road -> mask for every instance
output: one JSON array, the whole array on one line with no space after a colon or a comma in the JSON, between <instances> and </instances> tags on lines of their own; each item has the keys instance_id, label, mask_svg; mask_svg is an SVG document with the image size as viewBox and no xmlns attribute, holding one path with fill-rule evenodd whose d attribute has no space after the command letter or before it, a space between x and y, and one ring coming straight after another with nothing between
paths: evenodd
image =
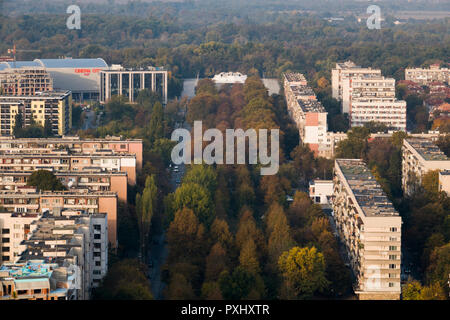
<instances>
[{"instance_id":1,"label":"road","mask_svg":"<svg viewBox=\"0 0 450 320\"><path fill-rule=\"evenodd\" d=\"M83 130L94 129L96 128L98 124L98 120L94 111L90 110L86 110L88 111L85 111L86 118L85 119L82 128Z\"/></svg>"},{"instance_id":2,"label":"road","mask_svg":"<svg viewBox=\"0 0 450 320\"><path fill-rule=\"evenodd\" d=\"M153 296L155 300L159 300L163 299L163 294L162 294L166 284L162 281L161 276L162 268L168 256L168 248L165 237L166 237L165 230L162 229L153 236L149 254L150 262L148 266L148 270L150 277L150 283ZM185 165L183 164L176 166L172 164L170 168L170 180L172 188L172 191L176 191L180 184L185 173ZM181 127L179 123L176 127ZM184 124L183 127L187 127Z\"/></svg>"}]
</instances>

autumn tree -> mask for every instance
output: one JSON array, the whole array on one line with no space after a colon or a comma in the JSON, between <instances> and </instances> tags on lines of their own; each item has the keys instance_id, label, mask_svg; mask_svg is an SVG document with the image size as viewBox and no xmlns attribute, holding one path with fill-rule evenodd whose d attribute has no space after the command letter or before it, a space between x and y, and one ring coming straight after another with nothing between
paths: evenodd
<instances>
[{"instance_id":1,"label":"autumn tree","mask_svg":"<svg viewBox=\"0 0 450 320\"><path fill-rule=\"evenodd\" d=\"M287 289L288 298L296 298L305 299L312 298L316 293L321 292L326 289L329 283L325 276L325 260L323 254L317 251L316 247L308 248L295 247L290 250L283 253L279 259L279 267L285 281L285 285Z\"/></svg>"}]
</instances>

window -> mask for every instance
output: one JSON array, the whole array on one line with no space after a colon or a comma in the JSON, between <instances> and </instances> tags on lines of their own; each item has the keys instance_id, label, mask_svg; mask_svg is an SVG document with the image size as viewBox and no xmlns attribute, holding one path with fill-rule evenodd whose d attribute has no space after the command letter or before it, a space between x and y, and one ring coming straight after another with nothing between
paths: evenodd
<instances>
[{"instance_id":1,"label":"window","mask_svg":"<svg viewBox=\"0 0 450 320\"><path fill-rule=\"evenodd\" d=\"M9 234L10 232L10 230L8 229L2 229L2 233L5 234Z\"/></svg>"},{"instance_id":2,"label":"window","mask_svg":"<svg viewBox=\"0 0 450 320\"><path fill-rule=\"evenodd\" d=\"M2 259L2 261L9 261L10 260L9 256L3 256Z\"/></svg>"},{"instance_id":3,"label":"window","mask_svg":"<svg viewBox=\"0 0 450 320\"><path fill-rule=\"evenodd\" d=\"M397 227L391 227L390 230L392 232L397 232Z\"/></svg>"},{"instance_id":4,"label":"window","mask_svg":"<svg viewBox=\"0 0 450 320\"><path fill-rule=\"evenodd\" d=\"M392 251L396 251L397 250L397 246L389 246L389 250Z\"/></svg>"},{"instance_id":5,"label":"window","mask_svg":"<svg viewBox=\"0 0 450 320\"><path fill-rule=\"evenodd\" d=\"M95 266L101 266L101 261L95 261Z\"/></svg>"},{"instance_id":6,"label":"window","mask_svg":"<svg viewBox=\"0 0 450 320\"><path fill-rule=\"evenodd\" d=\"M389 255L389 260L396 260L397 258L397 256L395 255Z\"/></svg>"},{"instance_id":7,"label":"window","mask_svg":"<svg viewBox=\"0 0 450 320\"><path fill-rule=\"evenodd\" d=\"M395 237L391 237L390 236L389 241L397 241L397 238Z\"/></svg>"},{"instance_id":8,"label":"window","mask_svg":"<svg viewBox=\"0 0 450 320\"><path fill-rule=\"evenodd\" d=\"M389 287L394 287L395 284L393 283L389 283Z\"/></svg>"},{"instance_id":9,"label":"window","mask_svg":"<svg viewBox=\"0 0 450 320\"><path fill-rule=\"evenodd\" d=\"M101 229L101 225L96 224L95 226L94 224L94 230L96 230L100 231Z\"/></svg>"},{"instance_id":10,"label":"window","mask_svg":"<svg viewBox=\"0 0 450 320\"><path fill-rule=\"evenodd\" d=\"M389 268L392 269L396 269L396 265L394 264L389 264Z\"/></svg>"},{"instance_id":11,"label":"window","mask_svg":"<svg viewBox=\"0 0 450 320\"><path fill-rule=\"evenodd\" d=\"M99 240L97 239L101 239L101 235L99 234L95 234L94 237L94 239Z\"/></svg>"},{"instance_id":12,"label":"window","mask_svg":"<svg viewBox=\"0 0 450 320\"><path fill-rule=\"evenodd\" d=\"M2 243L10 243L10 238L2 238Z\"/></svg>"},{"instance_id":13,"label":"window","mask_svg":"<svg viewBox=\"0 0 450 320\"><path fill-rule=\"evenodd\" d=\"M2 252L10 252L10 248L8 247L2 247Z\"/></svg>"},{"instance_id":14,"label":"window","mask_svg":"<svg viewBox=\"0 0 450 320\"><path fill-rule=\"evenodd\" d=\"M396 278L397 277L396 274L389 273L389 278Z\"/></svg>"}]
</instances>

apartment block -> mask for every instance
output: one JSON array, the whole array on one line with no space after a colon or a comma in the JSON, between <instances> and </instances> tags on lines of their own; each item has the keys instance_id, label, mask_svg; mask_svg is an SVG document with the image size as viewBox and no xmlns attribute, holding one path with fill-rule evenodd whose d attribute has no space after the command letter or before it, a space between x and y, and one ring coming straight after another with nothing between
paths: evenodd
<instances>
[{"instance_id":1,"label":"apartment block","mask_svg":"<svg viewBox=\"0 0 450 320\"><path fill-rule=\"evenodd\" d=\"M382 299L393 300L400 299L401 288L400 284L401 262L401 228L402 222L401 218L364 162L358 159L336 159L334 171L334 188L332 200L333 215L340 240L344 243L353 273L356 279L354 289L360 300L378 300Z\"/></svg>"},{"instance_id":2,"label":"apartment block","mask_svg":"<svg viewBox=\"0 0 450 320\"><path fill-rule=\"evenodd\" d=\"M300 138L303 144L308 144L311 150L317 155L321 155L320 150L322 145L326 144L326 139L328 127L327 124L327 112L320 102L319 102L312 88L306 85L306 81L303 75L296 73L289 73L284 75L284 88L287 104L289 114L296 124L299 130Z\"/></svg>"},{"instance_id":3,"label":"apartment block","mask_svg":"<svg viewBox=\"0 0 450 320\"><path fill-rule=\"evenodd\" d=\"M82 211L70 210L56 210L51 212L47 211L38 219L32 222L31 227L32 231L22 243L25 247L17 262L12 264L6 263L0 270L8 273L11 287L4 286L3 294L0 294L0 299L29 299L33 300L80 299L89 299L92 288L96 287L107 273L107 229L106 214L86 214ZM33 274L43 270L45 274ZM38 268L31 267L38 262ZM55 285L58 279L60 283Z\"/></svg>"},{"instance_id":4,"label":"apartment block","mask_svg":"<svg viewBox=\"0 0 450 320\"><path fill-rule=\"evenodd\" d=\"M123 172L127 174L128 183L133 186L136 182L136 156L132 154L116 154L110 151L96 154L72 153L66 150L43 153L24 153L0 151L0 171L33 171L42 169L54 171L62 171L66 172L77 171L82 171L99 169L106 172Z\"/></svg>"},{"instance_id":5,"label":"apartment block","mask_svg":"<svg viewBox=\"0 0 450 320\"><path fill-rule=\"evenodd\" d=\"M3 95L12 95L25 96L34 95L40 92L44 92L53 91L53 81L48 72L42 67L23 66L19 68L9 68L1 69L0 65L0 86L3 90Z\"/></svg>"},{"instance_id":6,"label":"apartment block","mask_svg":"<svg viewBox=\"0 0 450 320\"><path fill-rule=\"evenodd\" d=\"M395 79L379 76L365 77L360 76L343 79L342 98L342 113L351 113L352 101L362 98L377 100L389 99L390 100L395 100Z\"/></svg>"},{"instance_id":7,"label":"apartment block","mask_svg":"<svg viewBox=\"0 0 450 320\"><path fill-rule=\"evenodd\" d=\"M406 132L407 105L406 101L387 98L376 98L365 97L356 99L351 102L349 117L351 127L362 126L369 122L376 122L384 124L390 130Z\"/></svg>"},{"instance_id":8,"label":"apartment block","mask_svg":"<svg viewBox=\"0 0 450 320\"><path fill-rule=\"evenodd\" d=\"M136 165L138 170L141 170L143 161L143 143L141 139L124 139L121 137L108 136L103 139L81 139L77 136L64 136L61 138L26 138L0 137L0 152L6 151L10 153L50 153L56 150L66 150L72 153L78 153L89 154L111 152L115 154L122 155L132 154L136 155Z\"/></svg>"},{"instance_id":9,"label":"apartment block","mask_svg":"<svg viewBox=\"0 0 450 320\"><path fill-rule=\"evenodd\" d=\"M31 213L11 212L4 212L0 212L0 265L3 263L12 263L17 262L21 253L25 250L25 246L21 243L26 240L31 230L31 226L32 222L40 218L41 216L40 212Z\"/></svg>"},{"instance_id":10,"label":"apartment block","mask_svg":"<svg viewBox=\"0 0 450 320\"><path fill-rule=\"evenodd\" d=\"M81 171L53 171L53 173L62 183L67 189L76 189L87 190L96 192L109 191L117 193L119 201L127 202L127 176L126 172L106 172L99 169L88 169ZM18 191L27 185L28 180L33 171L0 171L0 190L5 190Z\"/></svg>"},{"instance_id":11,"label":"apartment block","mask_svg":"<svg viewBox=\"0 0 450 320\"><path fill-rule=\"evenodd\" d=\"M435 170L443 171L450 170L450 160L438 147L434 142L434 139L430 138L407 138L403 140L402 153L402 184L404 193L411 196L421 184L423 175L430 171Z\"/></svg>"},{"instance_id":12,"label":"apartment block","mask_svg":"<svg viewBox=\"0 0 450 320\"><path fill-rule=\"evenodd\" d=\"M29 126L32 122L32 118L39 125L44 126L46 120L51 122L53 133L60 136L68 133L72 124L72 110L71 92L45 92L33 95L26 95L8 96L4 95L0 96L0 114L1 118L0 133L1 136L12 136L15 123L15 118L18 113L22 113L23 122L25 127Z\"/></svg>"},{"instance_id":13,"label":"apartment block","mask_svg":"<svg viewBox=\"0 0 450 320\"><path fill-rule=\"evenodd\" d=\"M428 85L432 82L436 81L443 82L450 84L450 68L440 68L439 65L432 65L428 68L405 68L405 80L413 81L422 85Z\"/></svg>"},{"instance_id":14,"label":"apartment block","mask_svg":"<svg viewBox=\"0 0 450 320\"><path fill-rule=\"evenodd\" d=\"M75 275L69 271L67 267L61 266L57 263L46 263L45 260L39 260L35 259L25 263L7 264L0 266L0 300L77 300L77 291L70 285L77 281Z\"/></svg>"},{"instance_id":15,"label":"apartment block","mask_svg":"<svg viewBox=\"0 0 450 320\"><path fill-rule=\"evenodd\" d=\"M57 212L65 210L82 211L91 215L102 213L107 214L108 232L108 237L109 245L113 248L117 248L117 194L113 192L102 191L100 192L95 192L75 189L67 191L45 191L37 192L32 186L18 191L0 191L0 207L4 213L40 214L48 211L53 212ZM13 230L1 230L0 238L7 238L11 239L10 235L14 233Z\"/></svg>"},{"instance_id":16,"label":"apartment block","mask_svg":"<svg viewBox=\"0 0 450 320\"><path fill-rule=\"evenodd\" d=\"M315 204L319 204L323 206L327 206L331 203L331 199L333 194L334 185L332 180L321 180L317 179L309 182L309 195L311 199Z\"/></svg>"},{"instance_id":17,"label":"apartment block","mask_svg":"<svg viewBox=\"0 0 450 320\"><path fill-rule=\"evenodd\" d=\"M377 69L365 68L358 66L352 61L348 61L343 63L336 63L336 67L332 71L332 97L338 100L343 101L343 93L344 81L351 78L356 77L377 77L381 76L381 70Z\"/></svg>"}]
</instances>

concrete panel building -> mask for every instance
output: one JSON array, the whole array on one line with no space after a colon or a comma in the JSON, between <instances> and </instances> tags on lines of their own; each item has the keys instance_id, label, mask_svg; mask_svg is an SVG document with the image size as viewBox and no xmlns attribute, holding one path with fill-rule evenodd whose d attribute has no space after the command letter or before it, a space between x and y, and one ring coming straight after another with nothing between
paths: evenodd
<instances>
[{"instance_id":1,"label":"concrete panel building","mask_svg":"<svg viewBox=\"0 0 450 320\"><path fill-rule=\"evenodd\" d=\"M120 201L127 202L127 176L126 172L106 172L99 169L90 169L92 170L74 171L53 171L53 173L62 183L69 190L74 189L85 190L97 192L106 191L116 192ZM26 186L29 178L34 171L0 171L0 190L18 191Z\"/></svg>"},{"instance_id":2,"label":"concrete panel building","mask_svg":"<svg viewBox=\"0 0 450 320\"><path fill-rule=\"evenodd\" d=\"M432 65L428 68L405 68L405 80L413 81L422 85L428 85L435 81L444 82L450 84L450 68L440 68L439 65Z\"/></svg>"},{"instance_id":3,"label":"concrete panel building","mask_svg":"<svg viewBox=\"0 0 450 320\"><path fill-rule=\"evenodd\" d=\"M444 170L439 172L439 191L442 192L446 192L449 197L450 195L450 170Z\"/></svg>"},{"instance_id":4,"label":"concrete panel building","mask_svg":"<svg viewBox=\"0 0 450 320\"><path fill-rule=\"evenodd\" d=\"M55 212L60 212L63 210L82 211L87 214L91 214L103 213L107 214L108 230L108 242L113 249L117 247L117 193L104 191L100 192L91 192L79 190L61 191L45 191L39 192L32 188L28 188L17 191L0 191L0 206L4 213L14 213L35 214L42 213L46 211ZM3 234L3 229L0 238L4 237L7 234L10 238L11 230L8 230L8 233Z\"/></svg>"},{"instance_id":5,"label":"concrete panel building","mask_svg":"<svg viewBox=\"0 0 450 320\"><path fill-rule=\"evenodd\" d=\"M403 140L402 153L402 184L403 190L406 195L411 195L416 191L421 184L423 175L430 171L435 170L443 171L450 170L450 160L439 148L434 142L435 139L429 138L407 138Z\"/></svg>"},{"instance_id":6,"label":"concrete panel building","mask_svg":"<svg viewBox=\"0 0 450 320\"><path fill-rule=\"evenodd\" d=\"M340 239L344 243L353 273L356 278L354 289L360 300L378 300L382 299L393 300L400 299L401 288L400 284L401 262L401 230L402 220L364 162L358 159L337 159L335 163L333 183L334 187L332 205L335 222Z\"/></svg>"},{"instance_id":7,"label":"concrete panel building","mask_svg":"<svg viewBox=\"0 0 450 320\"><path fill-rule=\"evenodd\" d=\"M343 63L336 63L336 67L332 71L332 97L338 100L342 101L343 97L343 93L344 81L351 78L360 76L365 77L381 76L381 70L377 69L365 68L358 66L352 61L348 61Z\"/></svg>"},{"instance_id":8,"label":"concrete panel building","mask_svg":"<svg viewBox=\"0 0 450 320\"><path fill-rule=\"evenodd\" d=\"M67 150L72 153L93 154L112 152L119 155L134 154L136 157L136 165L139 172L142 168L143 158L143 143L141 139L124 139L120 137L107 137L103 139L81 139L77 136L64 136L61 138L26 138L0 137L0 152L17 153L51 153L55 151Z\"/></svg>"},{"instance_id":9,"label":"concrete panel building","mask_svg":"<svg viewBox=\"0 0 450 320\"><path fill-rule=\"evenodd\" d=\"M290 116L297 125L301 141L304 144L308 144L311 150L317 155L322 155L320 151L322 147L326 144L327 138L327 132L328 128L327 123L327 112L320 102L318 101L314 92L309 86L305 85L306 81L304 76L302 74L294 73L288 73L284 75L284 88L287 104L288 112Z\"/></svg>"}]
</instances>

